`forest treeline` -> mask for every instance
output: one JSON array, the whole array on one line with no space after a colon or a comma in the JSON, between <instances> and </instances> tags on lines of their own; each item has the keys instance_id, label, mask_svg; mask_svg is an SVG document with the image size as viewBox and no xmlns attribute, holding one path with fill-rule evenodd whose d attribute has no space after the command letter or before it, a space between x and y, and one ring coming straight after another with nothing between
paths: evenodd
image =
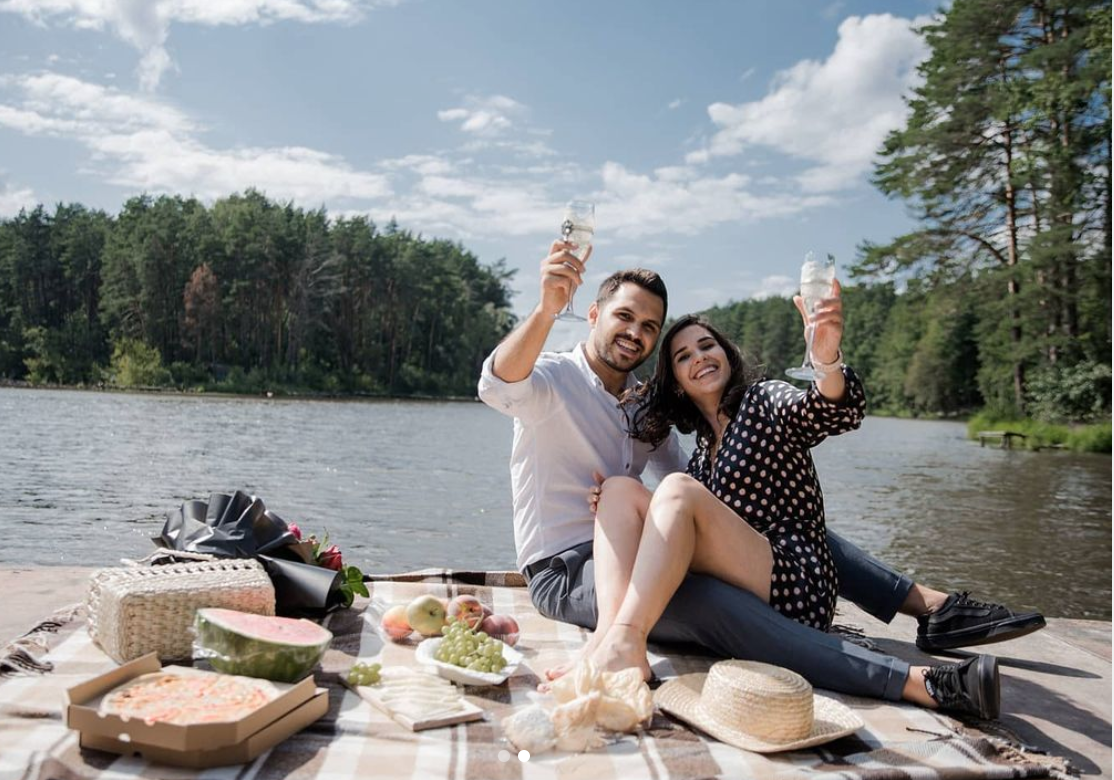
<instances>
[{"instance_id":1,"label":"forest treeline","mask_svg":"<svg viewBox=\"0 0 1114 780\"><path fill-rule=\"evenodd\" d=\"M864 374L876 410L921 413L958 413L982 408L990 417L1077 421L1109 418L1111 371L1111 3L1076 0L956 0L942 17L920 30L931 51L918 70L923 80L907 99L911 110L905 125L889 134L880 152L873 179L883 193L905 202L916 219L916 229L885 244L864 242L851 272L859 288L847 290L847 356ZM712 312L754 354L777 370L800 357L793 311L780 303L750 301Z\"/></svg>"},{"instance_id":2,"label":"forest treeline","mask_svg":"<svg viewBox=\"0 0 1114 780\"><path fill-rule=\"evenodd\" d=\"M0 223L0 376L37 383L167 386L258 392L270 389L336 393L472 395L482 360L513 325L508 272L501 261L486 265L459 244L416 236L391 223L381 230L365 217L329 218L324 209L307 211L251 191L206 205L194 199L167 196L132 198L115 217L71 203L49 212L41 206Z\"/></svg>"},{"instance_id":3,"label":"forest treeline","mask_svg":"<svg viewBox=\"0 0 1114 780\"><path fill-rule=\"evenodd\" d=\"M864 377L875 413L954 415L981 410L992 418L1072 422L1109 420L1111 387L1111 3L1076 0L957 0L922 32L930 49L905 125L890 134L880 151L873 182L887 195L904 202L916 218L914 230L885 244L866 241L842 276L847 282L846 358ZM153 385L255 392L266 390L385 394L473 395L482 359L513 326L511 272L501 262L483 263L460 244L417 236L392 223L380 228L364 217L331 217L249 191L207 204L181 197L133 197L116 216L74 204L35 208L0 222L0 378L36 383ZM803 356L797 311L783 298L732 303L707 312L776 376Z\"/></svg>"}]
</instances>

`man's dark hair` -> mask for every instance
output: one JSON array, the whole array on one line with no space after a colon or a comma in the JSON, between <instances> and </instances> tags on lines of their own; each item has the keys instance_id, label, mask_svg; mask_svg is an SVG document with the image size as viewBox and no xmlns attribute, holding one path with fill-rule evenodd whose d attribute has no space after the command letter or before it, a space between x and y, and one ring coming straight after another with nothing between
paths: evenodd
<instances>
[{"instance_id":1,"label":"man's dark hair","mask_svg":"<svg viewBox=\"0 0 1114 780\"><path fill-rule=\"evenodd\" d=\"M599 288L596 299L597 306L601 306L616 293L621 285L625 283L632 283L655 295L661 299L663 304L662 319L664 323L668 305L668 295L666 287L662 279L657 273L647 269L639 268L619 270L612 274L603 281Z\"/></svg>"}]
</instances>

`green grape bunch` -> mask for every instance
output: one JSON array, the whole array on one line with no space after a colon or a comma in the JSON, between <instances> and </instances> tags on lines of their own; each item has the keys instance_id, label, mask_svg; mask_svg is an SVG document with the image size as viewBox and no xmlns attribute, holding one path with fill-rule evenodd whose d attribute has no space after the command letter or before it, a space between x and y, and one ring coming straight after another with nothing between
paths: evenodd
<instances>
[{"instance_id":1,"label":"green grape bunch","mask_svg":"<svg viewBox=\"0 0 1114 780\"><path fill-rule=\"evenodd\" d=\"M442 640L434 655L436 660L469 670L487 673L500 673L507 663L503 655L503 643L484 632L469 626L463 621L454 621L444 628Z\"/></svg>"},{"instance_id":2,"label":"green grape bunch","mask_svg":"<svg viewBox=\"0 0 1114 780\"><path fill-rule=\"evenodd\" d=\"M381 663L369 663L358 662L350 668L347 679L350 685L367 686L378 684L380 680Z\"/></svg>"}]
</instances>

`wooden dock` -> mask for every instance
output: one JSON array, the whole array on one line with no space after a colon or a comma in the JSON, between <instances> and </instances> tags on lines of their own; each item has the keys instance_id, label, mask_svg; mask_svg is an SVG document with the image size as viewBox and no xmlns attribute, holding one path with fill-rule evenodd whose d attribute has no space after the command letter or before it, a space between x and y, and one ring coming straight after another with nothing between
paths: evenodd
<instances>
[{"instance_id":1,"label":"wooden dock","mask_svg":"<svg viewBox=\"0 0 1114 780\"><path fill-rule=\"evenodd\" d=\"M835 623L856 625L877 642L879 650L918 664L958 661L977 653L994 654L999 660L1002 683L1002 735L1055 756L1064 757L1085 777L1112 778L1111 661L1111 622L1049 617L1046 629L1012 641L958 650L948 654L928 655L915 648L916 620L900 614L890 625L883 624L841 600ZM992 592L977 595L993 598Z\"/></svg>"},{"instance_id":2,"label":"wooden dock","mask_svg":"<svg viewBox=\"0 0 1114 780\"><path fill-rule=\"evenodd\" d=\"M1023 744L1069 760L1082 777L1112 777L1111 729L1111 622L1050 618L1046 629L1016 640L972 649L998 656L1002 675L1002 736L1019 739ZM0 568L0 592L5 593L5 609L0 611L0 641L18 636L59 607L83 600L90 569L72 567ZM917 626L914 619L900 615L891 625L882 624L851 605L841 601L836 624L857 626L878 644L878 649L917 664L953 661L971 654L968 650L934 657L921 653L913 643Z\"/></svg>"},{"instance_id":3,"label":"wooden dock","mask_svg":"<svg viewBox=\"0 0 1114 780\"><path fill-rule=\"evenodd\" d=\"M1014 440L1016 439L1024 441L1027 437L1026 435L1018 432L1008 431L981 431L976 434L981 447L986 446L987 443L997 443L997 446L1002 449L1011 449Z\"/></svg>"}]
</instances>

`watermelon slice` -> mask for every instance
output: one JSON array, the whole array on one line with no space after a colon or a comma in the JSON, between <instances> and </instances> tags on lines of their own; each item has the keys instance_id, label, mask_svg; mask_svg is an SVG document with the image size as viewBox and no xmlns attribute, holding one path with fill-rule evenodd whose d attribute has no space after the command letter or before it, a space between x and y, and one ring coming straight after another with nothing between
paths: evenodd
<instances>
[{"instance_id":1,"label":"watermelon slice","mask_svg":"<svg viewBox=\"0 0 1114 780\"><path fill-rule=\"evenodd\" d=\"M306 676L318 663L332 639L332 633L310 620L264 616L220 608L197 609L195 627L201 657L207 657L214 669L224 673L256 677L281 682L294 682Z\"/></svg>"}]
</instances>

